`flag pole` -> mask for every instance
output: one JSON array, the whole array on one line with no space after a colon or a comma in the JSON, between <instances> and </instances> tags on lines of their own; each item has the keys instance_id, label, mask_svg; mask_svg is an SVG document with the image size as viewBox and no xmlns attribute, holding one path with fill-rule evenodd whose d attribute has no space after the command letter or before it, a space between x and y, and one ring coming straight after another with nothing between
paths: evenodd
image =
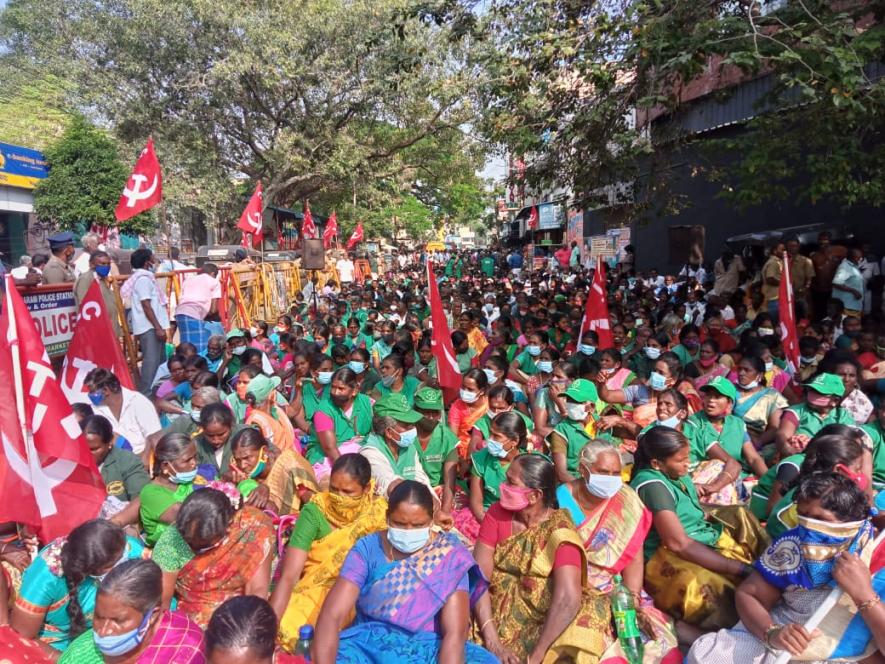
<instances>
[{"instance_id":1,"label":"flag pole","mask_svg":"<svg viewBox=\"0 0 885 664\"><path fill-rule=\"evenodd\" d=\"M11 276L7 274L5 278L5 310L8 317L7 340L9 344L11 353L17 414L21 430L22 439L29 468L33 463L25 410L23 381L17 325L15 318L15 310L13 306L11 295L11 289L15 287Z\"/></svg>"}]
</instances>

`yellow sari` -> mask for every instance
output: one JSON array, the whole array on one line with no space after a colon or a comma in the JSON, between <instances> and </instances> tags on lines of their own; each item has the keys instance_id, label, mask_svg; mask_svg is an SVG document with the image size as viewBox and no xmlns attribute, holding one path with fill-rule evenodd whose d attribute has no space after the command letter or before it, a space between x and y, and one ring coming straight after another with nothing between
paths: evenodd
<instances>
[{"instance_id":1,"label":"yellow sari","mask_svg":"<svg viewBox=\"0 0 885 664\"><path fill-rule=\"evenodd\" d=\"M374 486L370 486L359 502L346 508L335 504L336 497L327 491L314 495L311 503L317 506L333 528L332 532L311 544L301 578L294 587L286 610L280 623L279 639L284 648L290 652L294 649L300 627L307 624L315 625L321 608L326 596L337 578L346 556L357 540L364 536L386 528L387 501L383 498L375 496Z\"/></svg>"},{"instance_id":2,"label":"yellow sari","mask_svg":"<svg viewBox=\"0 0 885 664\"><path fill-rule=\"evenodd\" d=\"M597 664L606 647L605 635L609 632L612 618L608 596L589 588L586 575L587 565L583 540L577 532L566 510L555 510L548 519L534 527L505 539L496 545L490 589L492 608L501 641L524 662L539 638L551 604L553 585L553 568L556 551L561 544L570 543L576 546L582 556L582 603L576 617L552 645L546 654L543 663L550 664L563 657L577 664Z\"/></svg>"}]
</instances>

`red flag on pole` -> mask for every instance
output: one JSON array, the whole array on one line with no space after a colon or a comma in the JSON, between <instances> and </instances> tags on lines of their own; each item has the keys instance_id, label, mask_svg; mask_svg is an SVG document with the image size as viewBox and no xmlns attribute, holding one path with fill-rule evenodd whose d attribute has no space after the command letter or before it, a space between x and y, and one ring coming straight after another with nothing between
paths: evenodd
<instances>
[{"instance_id":1,"label":"red flag on pole","mask_svg":"<svg viewBox=\"0 0 885 664\"><path fill-rule=\"evenodd\" d=\"M237 226L242 232L251 234L253 248L260 247L263 240L263 195L261 182L259 181L254 192L242 214Z\"/></svg>"},{"instance_id":2,"label":"red flag on pole","mask_svg":"<svg viewBox=\"0 0 885 664\"><path fill-rule=\"evenodd\" d=\"M135 389L128 366L117 339L98 281L93 280L81 305L73 337L69 345L62 371L62 389L69 402L88 402L87 392L84 386L85 377L93 368L103 368L112 371L117 377L124 388Z\"/></svg>"},{"instance_id":3,"label":"red flag on pole","mask_svg":"<svg viewBox=\"0 0 885 664\"><path fill-rule=\"evenodd\" d=\"M433 268L433 261L427 260L427 271L432 328L432 351L437 360L438 380L441 388L450 390L450 392L460 389L462 379L451 338L451 334L442 304Z\"/></svg>"},{"instance_id":4,"label":"red flag on pole","mask_svg":"<svg viewBox=\"0 0 885 664\"><path fill-rule=\"evenodd\" d=\"M530 230L534 230L538 228L539 220L539 214L537 206L532 206L530 210L529 216L526 223L526 228Z\"/></svg>"},{"instance_id":5,"label":"red flag on pole","mask_svg":"<svg viewBox=\"0 0 885 664\"><path fill-rule=\"evenodd\" d=\"M338 234L337 219L335 211L334 210L326 223L323 233L324 248L326 249L330 248L333 240Z\"/></svg>"},{"instance_id":6,"label":"red flag on pole","mask_svg":"<svg viewBox=\"0 0 885 664\"><path fill-rule=\"evenodd\" d=\"M67 533L85 521L96 517L106 496L103 482L69 403L66 399L52 369L41 338L29 313L11 278L7 277L3 309L0 319L0 404L0 436L3 452L0 456L0 521L12 521L33 526L40 540L45 542Z\"/></svg>"},{"instance_id":7,"label":"red flag on pole","mask_svg":"<svg viewBox=\"0 0 885 664\"><path fill-rule=\"evenodd\" d=\"M152 138L149 138L135 165L134 169L125 186L117 207L115 211L115 215L118 222L124 221L151 208L162 200L162 176L160 166L155 153Z\"/></svg>"},{"instance_id":8,"label":"red flag on pole","mask_svg":"<svg viewBox=\"0 0 885 664\"><path fill-rule=\"evenodd\" d=\"M585 312L581 325L579 341L585 330L592 330L596 332L599 338L599 349L612 348L612 338L607 301L607 291L604 264L601 257L598 257L596 268L586 302Z\"/></svg>"},{"instance_id":9,"label":"red flag on pole","mask_svg":"<svg viewBox=\"0 0 885 664\"><path fill-rule=\"evenodd\" d=\"M313 239L318 237L318 233L317 228L312 218L309 206L309 203L305 202L304 204L302 232L303 239Z\"/></svg>"},{"instance_id":10,"label":"red flag on pole","mask_svg":"<svg viewBox=\"0 0 885 664\"><path fill-rule=\"evenodd\" d=\"M779 326L782 345L789 372L794 376L800 365L800 355L795 316L795 302L790 272L791 266L786 251L783 258L783 269L779 289L779 305L778 309L780 322Z\"/></svg>"},{"instance_id":11,"label":"red flag on pole","mask_svg":"<svg viewBox=\"0 0 885 664\"><path fill-rule=\"evenodd\" d=\"M364 236L363 225L360 220L357 225L349 239L346 246L347 250L350 250L360 242L363 241Z\"/></svg>"}]
</instances>

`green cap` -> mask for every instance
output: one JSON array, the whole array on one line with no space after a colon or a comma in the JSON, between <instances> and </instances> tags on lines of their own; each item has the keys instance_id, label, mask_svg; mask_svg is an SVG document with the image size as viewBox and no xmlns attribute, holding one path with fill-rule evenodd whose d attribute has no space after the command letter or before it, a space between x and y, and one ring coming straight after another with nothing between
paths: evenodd
<instances>
[{"instance_id":1,"label":"green cap","mask_svg":"<svg viewBox=\"0 0 885 664\"><path fill-rule=\"evenodd\" d=\"M821 373L814 377L812 381L805 384L806 388L811 389L821 394L829 396L836 396L840 397L844 396L845 390L844 384L841 377L828 373Z\"/></svg>"},{"instance_id":2,"label":"green cap","mask_svg":"<svg viewBox=\"0 0 885 664\"><path fill-rule=\"evenodd\" d=\"M259 374L250 381L247 388L247 394L252 394L258 404L262 403L268 399L274 389L280 385L281 379L277 376L269 377L263 374Z\"/></svg>"},{"instance_id":3,"label":"green cap","mask_svg":"<svg viewBox=\"0 0 885 664\"><path fill-rule=\"evenodd\" d=\"M376 416L391 417L399 422L410 423L416 423L424 417L411 408L407 399L404 395L397 393L388 393L380 398L374 405L373 411Z\"/></svg>"},{"instance_id":4,"label":"green cap","mask_svg":"<svg viewBox=\"0 0 885 664\"><path fill-rule=\"evenodd\" d=\"M444 409L443 396L441 390L425 387L417 391L414 398L414 407L426 410L441 411Z\"/></svg>"},{"instance_id":5,"label":"green cap","mask_svg":"<svg viewBox=\"0 0 885 664\"><path fill-rule=\"evenodd\" d=\"M723 376L718 376L700 388L702 391L709 390L713 390L735 402L737 397L737 392L733 383Z\"/></svg>"},{"instance_id":6,"label":"green cap","mask_svg":"<svg viewBox=\"0 0 885 664\"><path fill-rule=\"evenodd\" d=\"M554 297L554 302L560 303L562 302L566 302L567 300L566 296L563 294L556 294Z\"/></svg>"},{"instance_id":7,"label":"green cap","mask_svg":"<svg viewBox=\"0 0 885 664\"><path fill-rule=\"evenodd\" d=\"M598 399L598 394L596 386L590 381L585 379L575 379L569 386L563 394L574 401L582 403L591 402L595 403Z\"/></svg>"},{"instance_id":8,"label":"green cap","mask_svg":"<svg viewBox=\"0 0 885 664\"><path fill-rule=\"evenodd\" d=\"M228 340L235 338L245 338L245 334L243 330L237 328L233 328L227 333L226 338Z\"/></svg>"}]
</instances>

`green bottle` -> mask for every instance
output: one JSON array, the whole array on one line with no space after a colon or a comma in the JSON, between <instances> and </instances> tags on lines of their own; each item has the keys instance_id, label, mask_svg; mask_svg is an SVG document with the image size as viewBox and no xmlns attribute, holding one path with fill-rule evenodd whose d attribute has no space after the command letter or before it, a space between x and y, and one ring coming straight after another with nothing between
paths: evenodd
<instances>
[{"instance_id":1,"label":"green bottle","mask_svg":"<svg viewBox=\"0 0 885 664\"><path fill-rule=\"evenodd\" d=\"M644 649L640 631L638 627L634 602L632 594L624 584L621 575L615 575L613 580L614 586L611 595L611 607L617 634L620 644L629 664L642 664Z\"/></svg>"}]
</instances>

